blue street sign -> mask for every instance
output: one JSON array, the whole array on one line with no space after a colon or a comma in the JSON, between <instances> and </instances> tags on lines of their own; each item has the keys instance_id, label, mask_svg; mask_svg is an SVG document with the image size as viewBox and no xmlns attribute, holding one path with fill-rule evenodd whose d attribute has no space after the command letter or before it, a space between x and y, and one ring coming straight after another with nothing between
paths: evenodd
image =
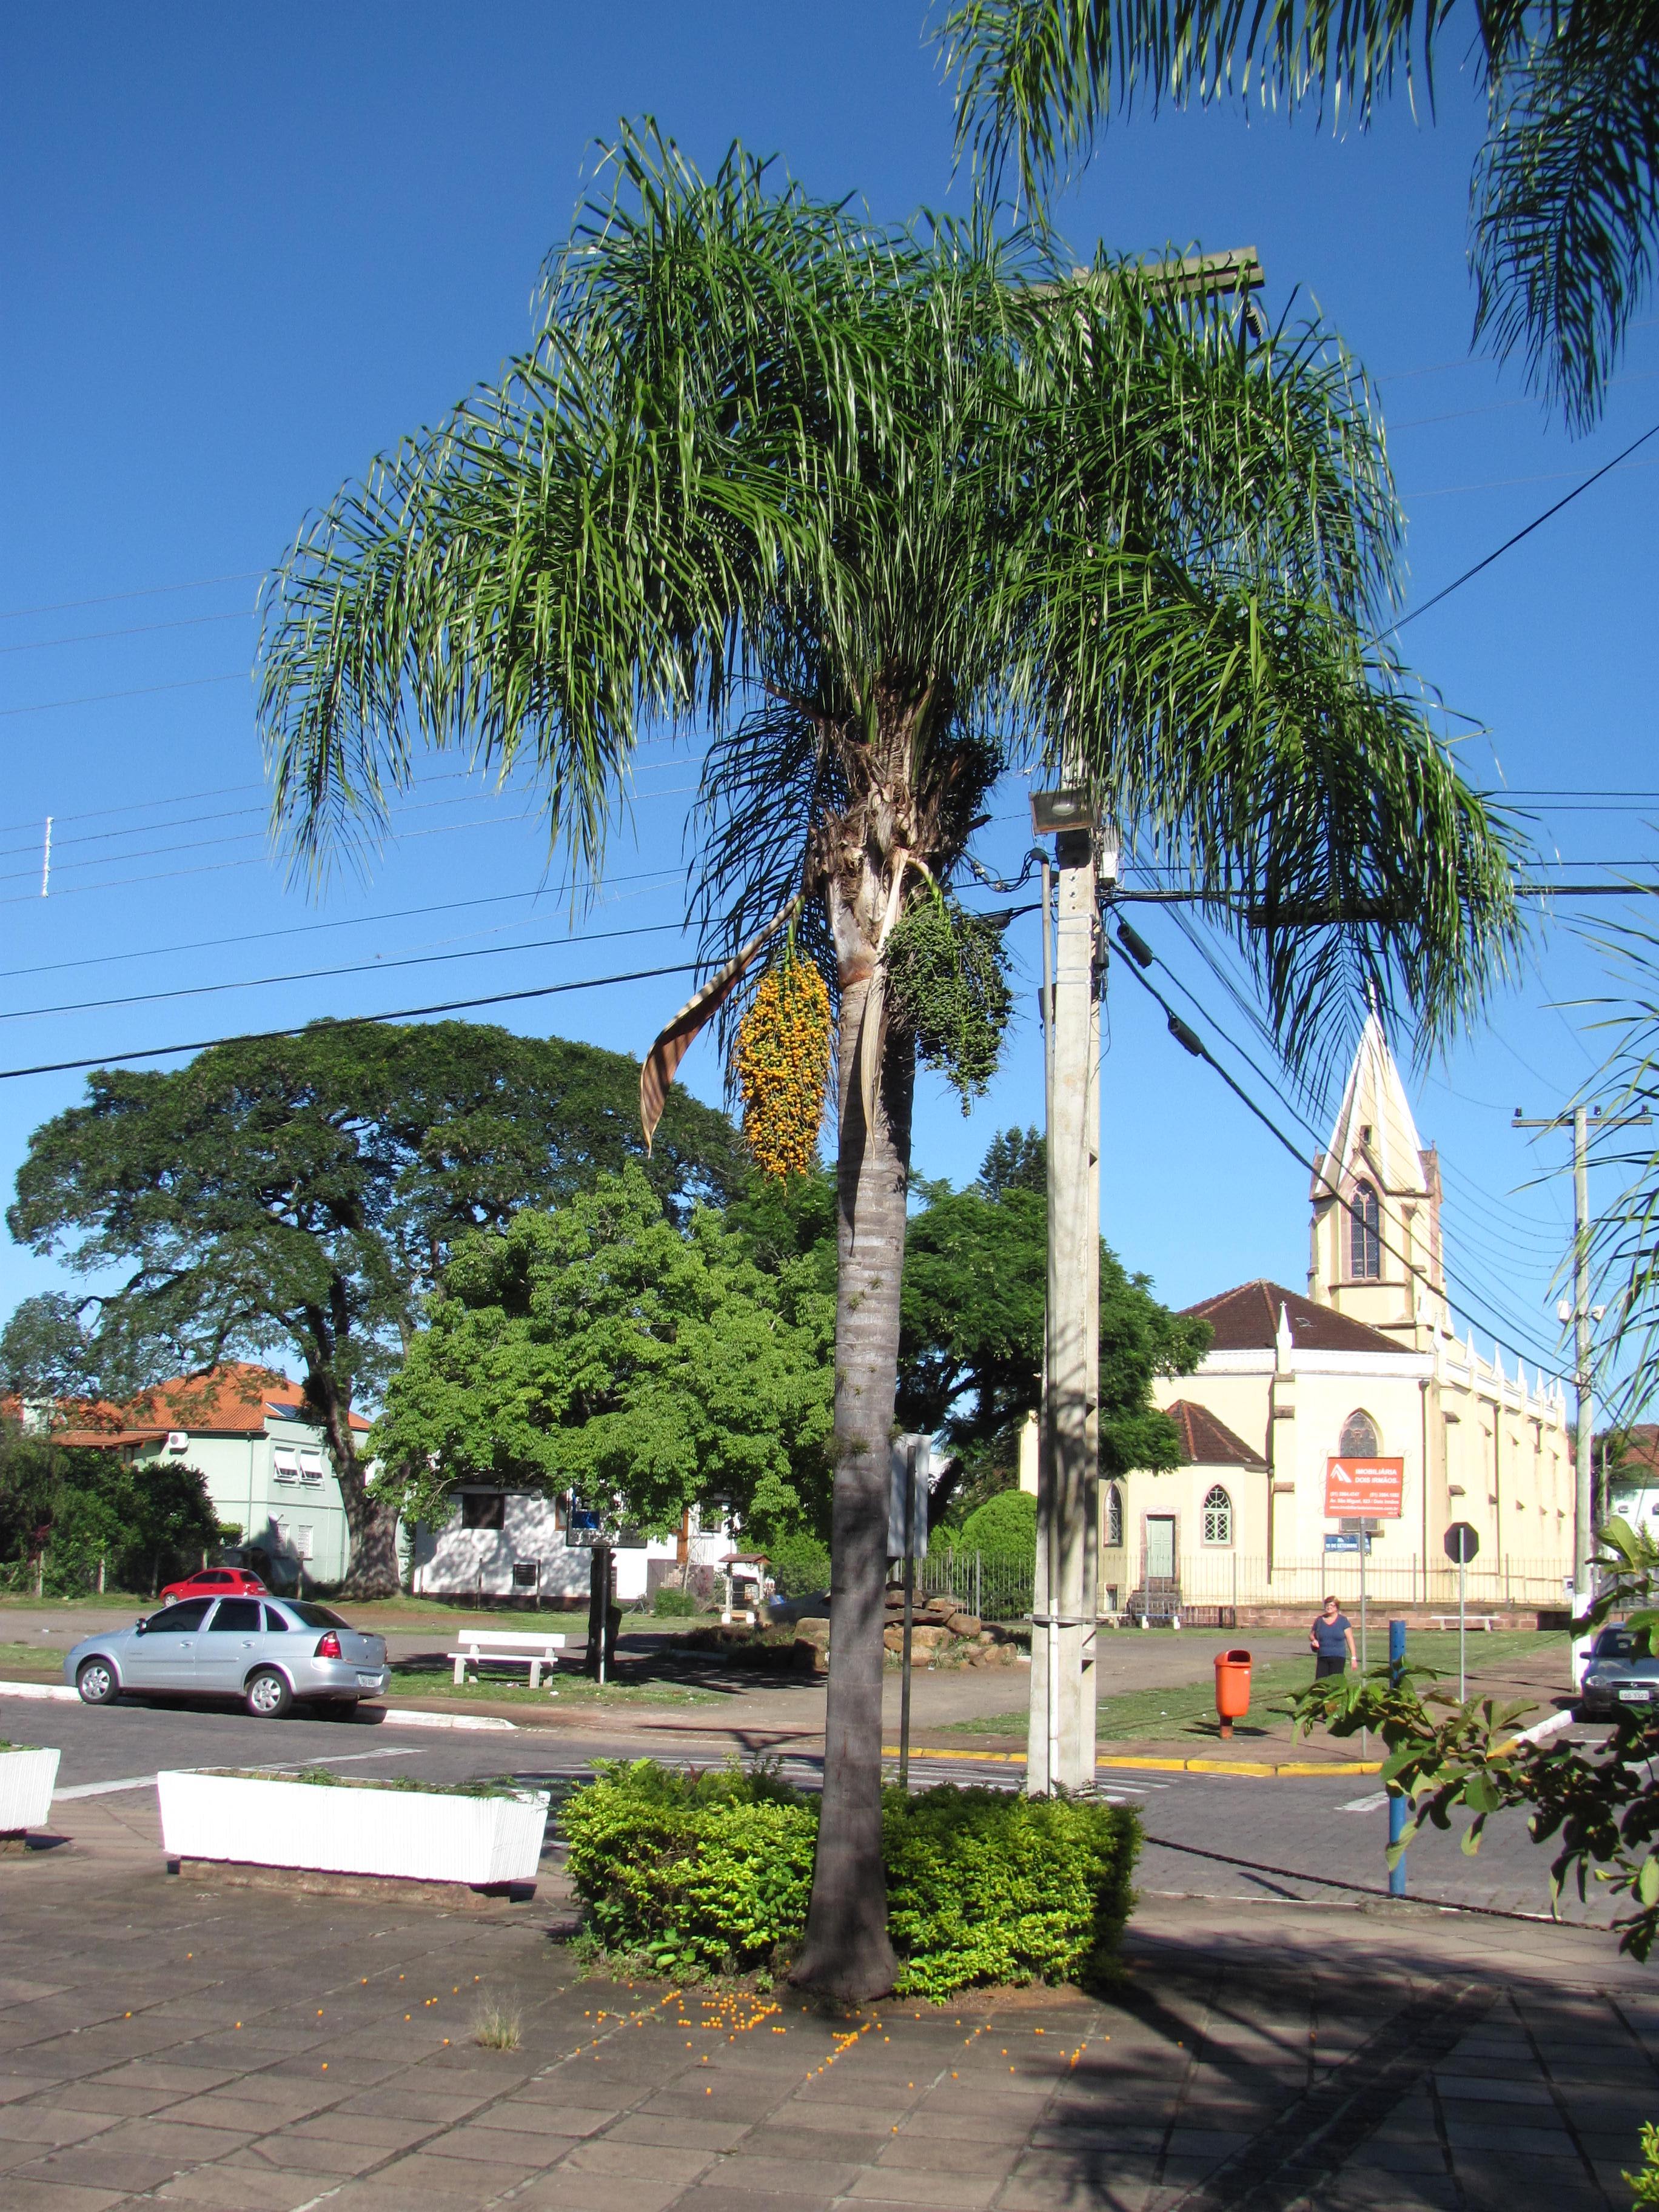
<instances>
[{"instance_id":1,"label":"blue street sign","mask_svg":"<svg viewBox=\"0 0 1659 2212\"><path fill-rule=\"evenodd\" d=\"M1363 1545L1367 1557L1370 1548L1370 1538L1367 1535L1340 1534L1327 1534L1322 1540L1325 1553L1359 1555Z\"/></svg>"}]
</instances>

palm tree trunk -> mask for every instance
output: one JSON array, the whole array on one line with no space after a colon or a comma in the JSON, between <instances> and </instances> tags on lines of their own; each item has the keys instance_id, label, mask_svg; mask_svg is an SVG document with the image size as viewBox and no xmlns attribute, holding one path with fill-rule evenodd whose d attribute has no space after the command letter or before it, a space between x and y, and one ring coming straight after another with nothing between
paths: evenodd
<instances>
[{"instance_id":1,"label":"palm tree trunk","mask_svg":"<svg viewBox=\"0 0 1659 2212\"><path fill-rule=\"evenodd\" d=\"M858 1042L873 961L860 981L843 981L839 1038L838 1271L831 1633L822 1814L805 1942L791 1978L847 2001L860 2002L890 1990L897 1966L888 1936L882 1838L881 1749L886 1542L915 1069L914 1049L907 1038L888 1038L873 1126L866 1128L857 1070Z\"/></svg>"}]
</instances>

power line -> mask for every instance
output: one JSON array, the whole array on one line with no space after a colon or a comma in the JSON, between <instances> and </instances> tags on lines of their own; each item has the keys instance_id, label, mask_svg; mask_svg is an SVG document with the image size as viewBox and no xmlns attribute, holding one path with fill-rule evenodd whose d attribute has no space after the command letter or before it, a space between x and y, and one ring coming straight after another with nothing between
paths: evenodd
<instances>
[{"instance_id":1,"label":"power line","mask_svg":"<svg viewBox=\"0 0 1659 2212\"><path fill-rule=\"evenodd\" d=\"M210 678L179 681L74 697L0 710L0 717L9 718L77 706L192 688L203 688L230 681L250 681L250 671L244 669Z\"/></svg>"},{"instance_id":2,"label":"power line","mask_svg":"<svg viewBox=\"0 0 1659 2212\"><path fill-rule=\"evenodd\" d=\"M1586 478L1571 491L1430 599L1376 635L1370 642L1376 644L1438 605L1565 507L1659 433L1659 423L1656 423L1631 443L1621 453Z\"/></svg>"},{"instance_id":3,"label":"power line","mask_svg":"<svg viewBox=\"0 0 1659 2212\"><path fill-rule=\"evenodd\" d=\"M100 641L234 620L249 620L257 610L243 609L226 612L92 633L77 634L67 637L0 646L0 653L13 653L58 648L88 642Z\"/></svg>"},{"instance_id":4,"label":"power line","mask_svg":"<svg viewBox=\"0 0 1659 2212\"><path fill-rule=\"evenodd\" d=\"M107 594L67 602L53 603L15 610L0 611L0 620L18 619L53 612L76 611L84 607L106 605L207 587L222 583L257 580L268 572L262 570L231 574Z\"/></svg>"},{"instance_id":5,"label":"power line","mask_svg":"<svg viewBox=\"0 0 1659 2212\"><path fill-rule=\"evenodd\" d=\"M696 972L698 963L690 961L642 970L561 982L526 989L364 1015L332 1018L328 1025L339 1028L414 1019L423 1017L531 1000L584 989L605 988ZM299 1035L317 1024L317 1017L311 1021L257 1032L240 1033L165 1046L37 1066L0 1069L0 1080L131 1064L137 1061L204 1051L225 1045L272 1041Z\"/></svg>"},{"instance_id":6,"label":"power line","mask_svg":"<svg viewBox=\"0 0 1659 2212\"><path fill-rule=\"evenodd\" d=\"M168 1000L312 981L514 954L685 929L681 921L594 932L580 937L563 936L507 945L477 946L465 950L380 957L365 962L260 977L184 987L0 1012L0 1022L129 1007Z\"/></svg>"},{"instance_id":7,"label":"power line","mask_svg":"<svg viewBox=\"0 0 1659 2212\"><path fill-rule=\"evenodd\" d=\"M1303 1155L1293 1139L1285 1134L1229 1072L1177 1013L1132 956L1127 964L1130 974L1163 1008L1173 1033L1184 1048L1206 1060L1244 1106L1303 1169L1324 1184L1336 1203L1355 1220L1362 1218L1355 1206L1331 1186L1317 1164ZM1534 1340L1517 1334L1513 1327L1493 1326L1493 1316L1486 1308L1484 1296L1473 1291L1454 1270L1442 1263L1446 1279L1465 1292L1464 1310L1492 1329L1495 1340L1508 1338L1516 1351L1530 1351L1536 1363L1554 1368L1555 1355L1540 1349ZM1382 1245L1424 1286L1442 1296L1425 1270L1380 1236Z\"/></svg>"}]
</instances>

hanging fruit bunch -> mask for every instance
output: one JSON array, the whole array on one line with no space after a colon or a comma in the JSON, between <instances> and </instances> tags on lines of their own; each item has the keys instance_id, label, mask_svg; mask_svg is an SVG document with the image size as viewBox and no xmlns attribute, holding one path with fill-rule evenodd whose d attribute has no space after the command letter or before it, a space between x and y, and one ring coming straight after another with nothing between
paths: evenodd
<instances>
[{"instance_id":1,"label":"hanging fruit bunch","mask_svg":"<svg viewBox=\"0 0 1659 2212\"><path fill-rule=\"evenodd\" d=\"M909 908L889 935L884 952L889 1002L897 1025L911 1032L920 1060L945 1076L960 1095L964 1116L976 1097L983 1095L996 1071L1014 1000L1007 979L1008 961L1002 937L1004 918L969 914L953 900L933 890Z\"/></svg>"},{"instance_id":2,"label":"hanging fruit bunch","mask_svg":"<svg viewBox=\"0 0 1659 2212\"><path fill-rule=\"evenodd\" d=\"M823 976L812 961L797 957L791 947L781 963L765 973L738 1028L736 1062L744 1108L742 1128L750 1154L763 1174L781 1179L811 1170L815 1158L829 1073L830 1012L829 994Z\"/></svg>"}]
</instances>

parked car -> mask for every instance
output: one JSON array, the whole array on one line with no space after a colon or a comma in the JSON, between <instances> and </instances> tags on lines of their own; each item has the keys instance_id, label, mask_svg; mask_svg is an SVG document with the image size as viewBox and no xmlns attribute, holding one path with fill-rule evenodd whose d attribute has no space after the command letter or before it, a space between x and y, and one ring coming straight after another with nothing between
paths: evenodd
<instances>
[{"instance_id":1,"label":"parked car","mask_svg":"<svg viewBox=\"0 0 1659 2212\"><path fill-rule=\"evenodd\" d=\"M1595 1640L1580 1692L1580 1710L1585 1717L1608 1716L1620 1710L1649 1708L1659 1703L1659 1657L1648 1656L1639 1640L1627 1626L1613 1626L1601 1629Z\"/></svg>"},{"instance_id":2,"label":"parked car","mask_svg":"<svg viewBox=\"0 0 1659 2212\"><path fill-rule=\"evenodd\" d=\"M141 1619L130 1629L100 1632L82 1639L65 1655L64 1676L89 1705L112 1705L126 1691L166 1695L237 1698L256 1718L280 1718L299 1698L312 1702L331 1718L349 1719L361 1698L383 1694L389 1679L384 1637L356 1632L340 1615L316 1602L240 1594L217 1597L195 1596Z\"/></svg>"},{"instance_id":3,"label":"parked car","mask_svg":"<svg viewBox=\"0 0 1659 2212\"><path fill-rule=\"evenodd\" d=\"M267 1586L258 1575L240 1567L214 1567L203 1569L181 1580L165 1586L159 1595L163 1605L200 1596L209 1597L240 1594L262 1594Z\"/></svg>"},{"instance_id":4,"label":"parked car","mask_svg":"<svg viewBox=\"0 0 1659 2212\"><path fill-rule=\"evenodd\" d=\"M827 1618L830 1612L830 1592L827 1591L800 1597L786 1597L775 1595L768 1601L765 1611L769 1621L774 1626L793 1626L806 1618Z\"/></svg>"}]
</instances>

